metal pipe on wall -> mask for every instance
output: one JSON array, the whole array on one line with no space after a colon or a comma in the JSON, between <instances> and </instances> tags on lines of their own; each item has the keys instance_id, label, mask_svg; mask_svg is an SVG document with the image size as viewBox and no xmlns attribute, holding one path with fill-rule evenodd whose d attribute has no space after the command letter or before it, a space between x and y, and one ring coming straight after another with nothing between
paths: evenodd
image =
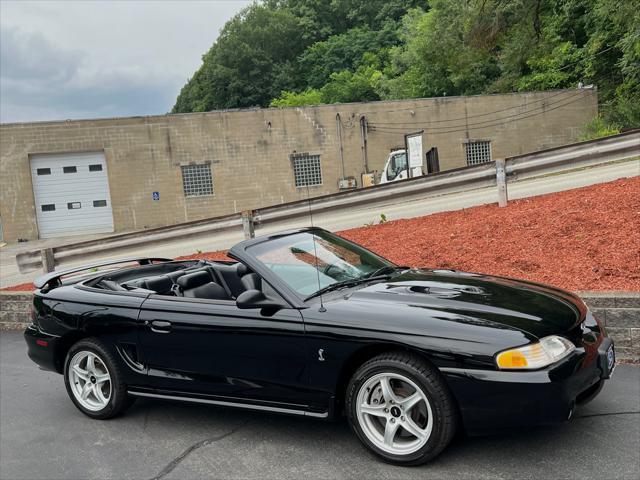
<instances>
[{"instance_id":1,"label":"metal pipe on wall","mask_svg":"<svg viewBox=\"0 0 640 480\"><path fill-rule=\"evenodd\" d=\"M361 147L362 148L365 173L369 173L368 157L367 152L367 122L366 118L363 114L360 118Z\"/></svg>"},{"instance_id":2,"label":"metal pipe on wall","mask_svg":"<svg viewBox=\"0 0 640 480\"><path fill-rule=\"evenodd\" d=\"M344 157L342 137L342 125L340 113L336 113L336 125L338 142L339 156L341 163L342 178L345 179L345 172Z\"/></svg>"}]
</instances>

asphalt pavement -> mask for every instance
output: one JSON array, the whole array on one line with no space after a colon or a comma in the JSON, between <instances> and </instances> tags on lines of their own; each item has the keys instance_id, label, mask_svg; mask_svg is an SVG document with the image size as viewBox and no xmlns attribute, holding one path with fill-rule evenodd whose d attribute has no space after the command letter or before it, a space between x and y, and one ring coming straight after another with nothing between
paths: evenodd
<instances>
[{"instance_id":1,"label":"asphalt pavement","mask_svg":"<svg viewBox=\"0 0 640 480\"><path fill-rule=\"evenodd\" d=\"M526 478L625 479L640 479L640 366L620 365L597 399L578 410L571 422L551 427L541 427L492 437L458 437L437 460L420 467L404 468L383 464L363 448L344 422L329 423L316 420L206 406L139 399L134 406L119 418L106 421L91 420L80 413L68 399L61 375L40 370L26 357L26 347L20 332L1 332L0 337L0 479L185 479L206 478L229 479L332 479L343 478L366 479L522 479Z\"/></svg>"}]
</instances>

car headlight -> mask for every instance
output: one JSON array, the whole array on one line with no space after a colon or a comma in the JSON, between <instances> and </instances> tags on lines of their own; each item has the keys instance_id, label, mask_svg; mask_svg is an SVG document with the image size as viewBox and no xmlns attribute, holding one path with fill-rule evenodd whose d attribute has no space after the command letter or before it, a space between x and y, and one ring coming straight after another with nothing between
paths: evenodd
<instances>
[{"instance_id":1,"label":"car headlight","mask_svg":"<svg viewBox=\"0 0 640 480\"><path fill-rule=\"evenodd\" d=\"M541 339L536 343L504 351L497 354L496 358L496 362L499 368L504 369L536 369L545 367L556 362L565 357L575 350L575 346L568 340L560 336L552 335Z\"/></svg>"}]
</instances>

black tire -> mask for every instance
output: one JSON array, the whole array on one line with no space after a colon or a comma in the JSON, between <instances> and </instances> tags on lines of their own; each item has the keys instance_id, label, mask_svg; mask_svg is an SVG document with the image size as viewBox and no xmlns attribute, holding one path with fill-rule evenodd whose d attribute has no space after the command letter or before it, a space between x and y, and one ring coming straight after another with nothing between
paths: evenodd
<instances>
[{"instance_id":1,"label":"black tire","mask_svg":"<svg viewBox=\"0 0 640 480\"><path fill-rule=\"evenodd\" d=\"M390 352L375 357L365 363L355 372L347 388L346 401L347 418L352 428L360 440L368 449L388 463L410 466L422 464L431 460L443 451L455 435L457 428L457 410L455 401L443 377L437 369L418 356L403 352ZM382 373L399 374L411 380L419 387L429 400L433 414L433 429L425 445L415 452L401 455L395 455L380 449L365 434L358 419L356 398L360 389L369 378Z\"/></svg>"},{"instance_id":2,"label":"black tire","mask_svg":"<svg viewBox=\"0 0 640 480\"><path fill-rule=\"evenodd\" d=\"M122 382L123 376L117 363L111 354L99 340L95 338L88 338L80 341L73 345L69 350L65 359L64 372L64 376L65 386L68 394L74 404L79 410L90 418L102 420L112 418L118 415L134 403L135 398L128 395L126 385ZM72 358L78 353L85 351L93 353L98 358L107 369L111 380L111 395L108 402L105 407L97 411L89 410L79 403L72 391L68 372Z\"/></svg>"}]
</instances>

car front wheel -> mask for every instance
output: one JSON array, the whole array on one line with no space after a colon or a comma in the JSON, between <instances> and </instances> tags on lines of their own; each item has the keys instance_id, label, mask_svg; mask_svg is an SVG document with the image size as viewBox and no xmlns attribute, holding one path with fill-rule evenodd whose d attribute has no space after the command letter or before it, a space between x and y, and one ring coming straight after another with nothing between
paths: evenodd
<instances>
[{"instance_id":1,"label":"car front wheel","mask_svg":"<svg viewBox=\"0 0 640 480\"><path fill-rule=\"evenodd\" d=\"M456 412L454 400L440 373L433 367L419 357L404 353L391 353L377 356L364 364L355 372L347 391L348 420L359 439L372 451L386 461L397 464L416 465L426 462L438 455L448 444L454 435L456 426Z\"/></svg>"},{"instance_id":2,"label":"car front wheel","mask_svg":"<svg viewBox=\"0 0 640 480\"><path fill-rule=\"evenodd\" d=\"M108 351L98 339L85 339L72 346L66 357L64 375L66 389L71 399L78 409L91 418L100 419L107 419L117 415L130 405L134 401L126 394L126 387L122 382L120 372L116 363Z\"/></svg>"}]
</instances>

